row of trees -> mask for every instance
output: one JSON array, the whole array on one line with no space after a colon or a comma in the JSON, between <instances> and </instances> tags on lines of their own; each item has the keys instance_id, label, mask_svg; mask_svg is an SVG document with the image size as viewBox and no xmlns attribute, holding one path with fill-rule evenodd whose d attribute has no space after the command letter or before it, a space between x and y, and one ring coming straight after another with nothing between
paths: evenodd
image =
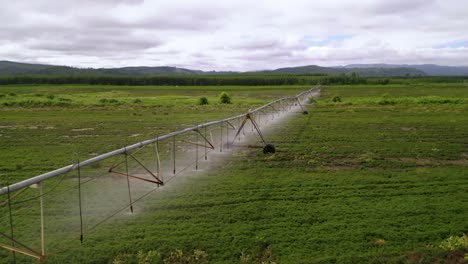
<instances>
[{"instance_id":1,"label":"row of trees","mask_svg":"<svg viewBox=\"0 0 468 264\"><path fill-rule=\"evenodd\" d=\"M187 85L195 86L216 85L286 85L299 84L300 80L297 76L279 75L215 75L211 76L205 75L172 75L164 76L158 75L156 76L16 76L0 77L0 84L86 84L93 85L97 84L102 85L178 85L182 86Z\"/></svg>"},{"instance_id":2,"label":"row of trees","mask_svg":"<svg viewBox=\"0 0 468 264\"><path fill-rule=\"evenodd\" d=\"M320 83L325 85L334 84L365 84L367 83L367 79L359 76L359 75L354 72L350 75L343 75L345 74L339 75L334 75L326 76L321 78Z\"/></svg>"},{"instance_id":3,"label":"row of trees","mask_svg":"<svg viewBox=\"0 0 468 264\"><path fill-rule=\"evenodd\" d=\"M327 76L286 74L287 75L271 74L238 74L236 75L169 75L165 76L161 75L151 76L99 76L93 75L85 76L81 75L73 76L44 76L32 75L10 76L0 77L0 85L13 84L78 84L101 85L170 85L189 86L224 85L293 85L340 84L360 84L368 82L365 78L360 77L356 74L349 75Z\"/></svg>"}]
</instances>

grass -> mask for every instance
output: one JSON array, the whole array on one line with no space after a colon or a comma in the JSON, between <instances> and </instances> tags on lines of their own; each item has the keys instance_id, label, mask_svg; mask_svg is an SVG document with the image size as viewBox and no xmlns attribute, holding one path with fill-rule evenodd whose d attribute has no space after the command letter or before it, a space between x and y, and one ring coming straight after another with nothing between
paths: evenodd
<instances>
[{"instance_id":1,"label":"grass","mask_svg":"<svg viewBox=\"0 0 468 264\"><path fill-rule=\"evenodd\" d=\"M76 239L65 242L59 240L59 231L50 235L48 246L52 253L46 263L110 263L114 260L124 258L130 263L137 263L139 256L146 254L166 263L178 263L182 259L190 259L197 251L209 263L429 263L462 261L468 252L463 239L468 232L468 176L467 172L468 160L468 87L426 84L419 86L394 85L380 86L341 86L325 88L320 99L309 110L309 115L296 115L266 137L278 147L275 154L266 156L259 150L239 151L223 164L205 174L182 179L171 189L153 193L144 203L135 205L141 211L132 218L121 216L85 235L84 244L80 246ZM176 119L189 124L196 120L196 110L212 107L211 117L215 118L236 109L235 91L228 91L233 97L234 105L216 106L177 106L170 109L174 119L165 121L168 126ZM125 106L111 106L101 112L112 111L107 122L117 125L121 130L110 131L108 135L131 133L133 127L119 122L135 120L134 115L127 119L129 109ZM63 219L63 215L76 217L76 207L70 208L70 212L57 208L49 224L63 224L76 225L76 218ZM7 125L16 125L23 119L28 120L22 109L5 108L11 122L2 121ZM87 117L65 111L56 115L57 120L79 116L78 122L92 118L93 112ZM458 101L419 103L421 99L434 97L454 99ZM387 93L396 100L396 104L378 104L382 97L388 98ZM148 108L141 118L149 124L154 117ZM96 121L70 127L95 127ZM38 131L34 129L24 129L24 135ZM342 102L332 102L333 96L340 96ZM457 242L455 246L446 246L451 241ZM193 92L195 101L201 94ZM11 259L1 250L5 260ZM37 149L44 145L36 142Z\"/></svg>"},{"instance_id":2,"label":"grass","mask_svg":"<svg viewBox=\"0 0 468 264\"><path fill-rule=\"evenodd\" d=\"M0 107L18 106L23 107L40 107L55 106L59 107L68 106L74 107L116 105L121 105L134 106L134 105L151 107L164 106L196 105L199 95L206 96L210 102L218 102L218 97L220 93L226 91L232 96L235 103L245 105L256 105L264 103L285 95L285 90L284 86L205 86L201 87L197 86L124 86L101 86L79 85L45 85L41 86L27 85L28 86L7 85L0 88ZM286 94L292 95L310 87L309 86L292 86L286 89L288 92ZM142 101L135 104L136 98Z\"/></svg>"}]
</instances>

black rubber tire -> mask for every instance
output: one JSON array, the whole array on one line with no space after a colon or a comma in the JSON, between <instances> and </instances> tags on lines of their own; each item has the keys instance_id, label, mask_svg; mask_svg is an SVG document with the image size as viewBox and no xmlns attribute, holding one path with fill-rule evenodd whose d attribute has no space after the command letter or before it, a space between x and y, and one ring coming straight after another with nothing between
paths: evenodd
<instances>
[{"instance_id":1,"label":"black rubber tire","mask_svg":"<svg viewBox=\"0 0 468 264\"><path fill-rule=\"evenodd\" d=\"M276 152L275 146L272 144L266 144L263 149L263 153L266 154L271 154Z\"/></svg>"},{"instance_id":2,"label":"black rubber tire","mask_svg":"<svg viewBox=\"0 0 468 264\"><path fill-rule=\"evenodd\" d=\"M303 115L308 115L308 111L303 111Z\"/></svg>"}]
</instances>

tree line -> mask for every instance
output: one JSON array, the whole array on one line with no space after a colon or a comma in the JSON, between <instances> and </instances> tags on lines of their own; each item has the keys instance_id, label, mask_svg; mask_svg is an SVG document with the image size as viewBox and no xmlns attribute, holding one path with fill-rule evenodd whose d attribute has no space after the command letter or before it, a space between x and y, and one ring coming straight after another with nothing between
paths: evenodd
<instances>
[{"instance_id":1,"label":"tree line","mask_svg":"<svg viewBox=\"0 0 468 264\"><path fill-rule=\"evenodd\" d=\"M246 85L252 86L267 85L302 85L333 84L362 84L367 83L367 79L359 76L354 73L350 75L324 75L274 74L247 74L225 75L166 75L144 76L110 76L104 75L100 76L96 75L82 76L84 75L58 76L26 75L6 76L0 77L0 85L15 84L29 84L33 85L46 84L74 84L97 85L160 85L183 86Z\"/></svg>"}]
</instances>

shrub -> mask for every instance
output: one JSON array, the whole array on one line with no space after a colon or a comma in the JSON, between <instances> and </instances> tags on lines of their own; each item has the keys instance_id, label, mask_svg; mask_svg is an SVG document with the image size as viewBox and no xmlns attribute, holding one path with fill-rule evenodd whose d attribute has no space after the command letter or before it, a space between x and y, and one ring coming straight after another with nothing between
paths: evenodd
<instances>
[{"instance_id":1,"label":"shrub","mask_svg":"<svg viewBox=\"0 0 468 264\"><path fill-rule=\"evenodd\" d=\"M47 95L46 97L51 100L55 99L55 95L51 94Z\"/></svg>"},{"instance_id":2,"label":"shrub","mask_svg":"<svg viewBox=\"0 0 468 264\"><path fill-rule=\"evenodd\" d=\"M221 104L231 104L232 102L231 98L229 94L225 92L222 92L219 97L219 100Z\"/></svg>"},{"instance_id":3,"label":"shrub","mask_svg":"<svg viewBox=\"0 0 468 264\"><path fill-rule=\"evenodd\" d=\"M137 98L132 101L135 105L136 104L142 103L142 100L138 98Z\"/></svg>"},{"instance_id":4,"label":"shrub","mask_svg":"<svg viewBox=\"0 0 468 264\"><path fill-rule=\"evenodd\" d=\"M341 102L342 101L340 96L334 96L332 99L333 102Z\"/></svg>"},{"instance_id":5,"label":"shrub","mask_svg":"<svg viewBox=\"0 0 468 264\"><path fill-rule=\"evenodd\" d=\"M12 92L7 95L11 96L17 96L17 94Z\"/></svg>"},{"instance_id":6,"label":"shrub","mask_svg":"<svg viewBox=\"0 0 468 264\"><path fill-rule=\"evenodd\" d=\"M199 103L197 104L202 105L208 105L209 103L208 99L206 97L202 97L200 98L199 99Z\"/></svg>"},{"instance_id":7,"label":"shrub","mask_svg":"<svg viewBox=\"0 0 468 264\"><path fill-rule=\"evenodd\" d=\"M0 94L0 98L6 97L5 96L5 94Z\"/></svg>"},{"instance_id":8,"label":"shrub","mask_svg":"<svg viewBox=\"0 0 468 264\"><path fill-rule=\"evenodd\" d=\"M382 105L393 105L397 104L397 100L393 98L392 97L390 94L386 93L384 94L383 94L381 99L377 101L377 104Z\"/></svg>"}]
</instances>

